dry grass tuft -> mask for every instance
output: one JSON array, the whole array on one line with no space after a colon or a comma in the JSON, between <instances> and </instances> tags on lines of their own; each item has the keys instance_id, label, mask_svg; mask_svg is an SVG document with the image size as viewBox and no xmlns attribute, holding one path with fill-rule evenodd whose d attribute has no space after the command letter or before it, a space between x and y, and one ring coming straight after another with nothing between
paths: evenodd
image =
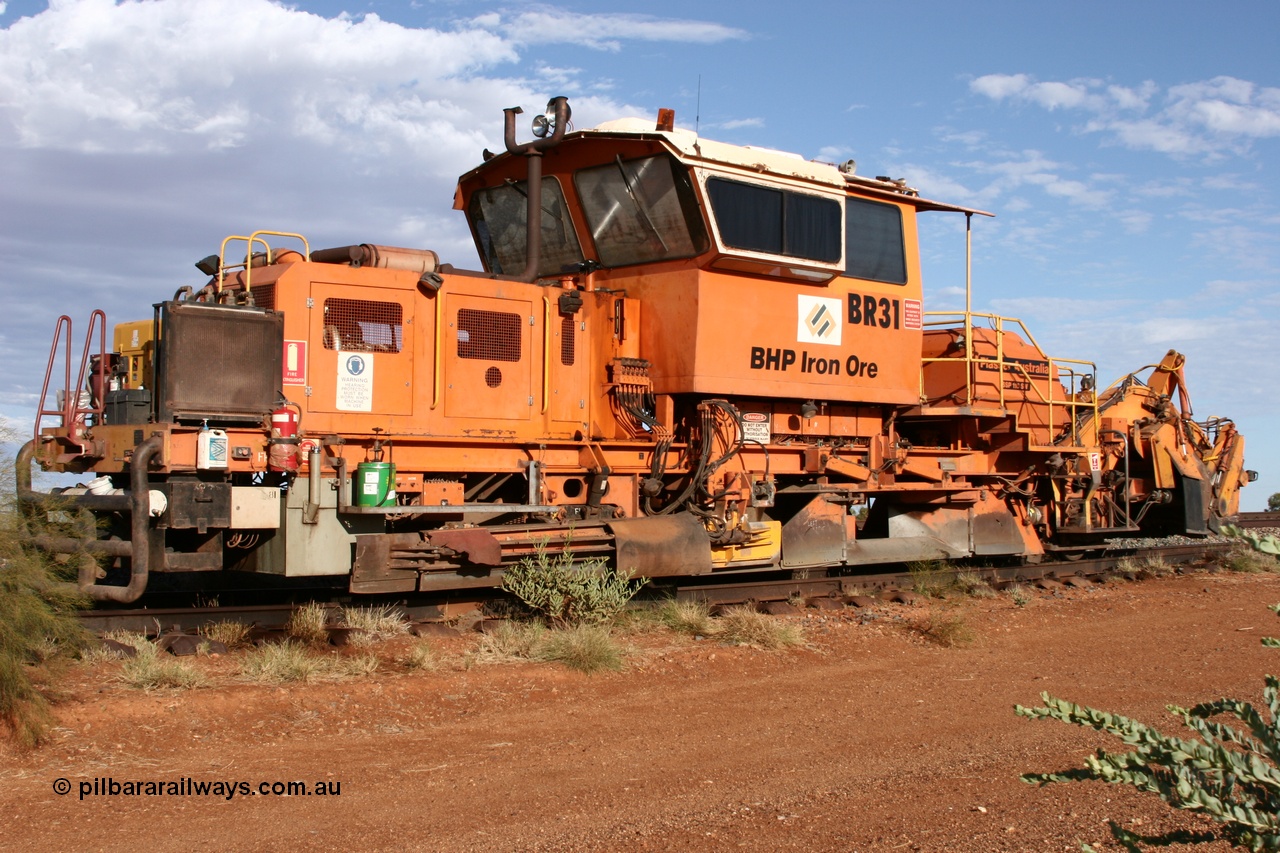
<instances>
[{"instance_id":1,"label":"dry grass tuft","mask_svg":"<svg viewBox=\"0 0 1280 853\"><path fill-rule=\"evenodd\" d=\"M409 669L423 671L435 671L439 666L439 662L433 649L428 641L424 639L419 639L400 660Z\"/></svg>"},{"instance_id":2,"label":"dry grass tuft","mask_svg":"<svg viewBox=\"0 0 1280 853\"><path fill-rule=\"evenodd\" d=\"M333 661L329 669L331 675L335 677L363 677L371 675L379 669L380 663L376 655L369 653L357 656L340 658Z\"/></svg>"},{"instance_id":3,"label":"dry grass tuft","mask_svg":"<svg viewBox=\"0 0 1280 853\"><path fill-rule=\"evenodd\" d=\"M238 621L230 620L223 620L207 623L199 629L199 634L207 640L221 643L229 650L246 647L249 645L250 626Z\"/></svg>"},{"instance_id":4,"label":"dry grass tuft","mask_svg":"<svg viewBox=\"0 0 1280 853\"><path fill-rule=\"evenodd\" d=\"M1019 607L1024 607L1033 600L1033 594L1030 588L1024 585L1015 583L1009 587L1007 591L1014 604Z\"/></svg>"},{"instance_id":5,"label":"dry grass tuft","mask_svg":"<svg viewBox=\"0 0 1280 853\"><path fill-rule=\"evenodd\" d=\"M1223 567L1228 571L1240 573L1270 573L1280 571L1280 562L1273 556L1255 550L1249 547L1233 547L1223 559Z\"/></svg>"},{"instance_id":6,"label":"dry grass tuft","mask_svg":"<svg viewBox=\"0 0 1280 853\"><path fill-rule=\"evenodd\" d=\"M290 641L280 643L270 643L253 650L246 655L241 666L242 674L252 680L274 684L297 682L307 683L321 676L328 668L328 662L303 645Z\"/></svg>"},{"instance_id":7,"label":"dry grass tuft","mask_svg":"<svg viewBox=\"0 0 1280 853\"><path fill-rule=\"evenodd\" d=\"M506 663L536 659L538 650L543 640L546 629L541 623L505 621L501 623L491 630L481 635L477 646L465 655L464 664L469 667L475 664Z\"/></svg>"},{"instance_id":8,"label":"dry grass tuft","mask_svg":"<svg viewBox=\"0 0 1280 853\"><path fill-rule=\"evenodd\" d=\"M355 629L361 632L352 637L353 644L358 646L371 645L407 633L410 626L405 616L389 604L375 607L344 607L342 611L342 621L344 626Z\"/></svg>"},{"instance_id":9,"label":"dry grass tuft","mask_svg":"<svg viewBox=\"0 0 1280 853\"><path fill-rule=\"evenodd\" d=\"M161 688L189 689L203 686L208 682L204 675L189 664L175 659L160 650L143 635L121 632L108 637L137 649L137 655L125 661L120 670L119 679L128 686L145 690Z\"/></svg>"},{"instance_id":10,"label":"dry grass tuft","mask_svg":"<svg viewBox=\"0 0 1280 853\"><path fill-rule=\"evenodd\" d=\"M977 639L974 631L960 615L954 614L947 616L934 615L922 632L924 637L937 645L947 648L956 648L970 645Z\"/></svg>"},{"instance_id":11,"label":"dry grass tuft","mask_svg":"<svg viewBox=\"0 0 1280 853\"><path fill-rule=\"evenodd\" d=\"M294 609L284 627L289 637L303 644L315 646L327 644L329 638L328 627L328 611L323 605L313 602L309 602Z\"/></svg>"},{"instance_id":12,"label":"dry grass tuft","mask_svg":"<svg viewBox=\"0 0 1280 853\"><path fill-rule=\"evenodd\" d=\"M659 615L663 624L675 631L694 636L710 636L716 629L705 602L698 600L681 600L671 599L664 602L659 609Z\"/></svg>"},{"instance_id":13,"label":"dry grass tuft","mask_svg":"<svg viewBox=\"0 0 1280 853\"><path fill-rule=\"evenodd\" d=\"M802 644L802 634L800 628L746 606L728 608L716 622L716 636L726 642L768 649L778 649Z\"/></svg>"},{"instance_id":14,"label":"dry grass tuft","mask_svg":"<svg viewBox=\"0 0 1280 853\"><path fill-rule=\"evenodd\" d=\"M72 587L58 582L74 579L75 566L72 560L63 565L24 548L23 521L13 505L12 465L0 469L0 541L0 722L20 748L31 748L44 741L54 721L47 698L62 663L73 658L89 643L89 636L82 630L74 612L86 602ZM0 442L13 440L6 428L0 427ZM32 521L37 527L48 528L41 521ZM57 532L43 529L35 532Z\"/></svg>"},{"instance_id":15,"label":"dry grass tuft","mask_svg":"<svg viewBox=\"0 0 1280 853\"><path fill-rule=\"evenodd\" d=\"M916 593L931 598L942 598L956 587L956 577L944 562L934 560L908 562L908 567L912 580L912 588Z\"/></svg>"},{"instance_id":16,"label":"dry grass tuft","mask_svg":"<svg viewBox=\"0 0 1280 853\"><path fill-rule=\"evenodd\" d=\"M579 625L572 628L551 632L546 637L538 654L542 660L558 662L587 674L605 670L620 670L622 666L622 650L607 628L597 625Z\"/></svg>"},{"instance_id":17,"label":"dry grass tuft","mask_svg":"<svg viewBox=\"0 0 1280 853\"><path fill-rule=\"evenodd\" d=\"M982 575L975 572L961 571L955 577L955 587L964 595L977 598L992 598L996 596L996 592Z\"/></svg>"}]
</instances>

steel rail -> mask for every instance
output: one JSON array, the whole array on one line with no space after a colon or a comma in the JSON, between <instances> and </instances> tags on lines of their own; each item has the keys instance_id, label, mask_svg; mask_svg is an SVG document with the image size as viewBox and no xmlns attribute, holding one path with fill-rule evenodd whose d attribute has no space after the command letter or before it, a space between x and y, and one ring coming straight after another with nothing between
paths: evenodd
<instances>
[{"instance_id":1,"label":"steel rail","mask_svg":"<svg viewBox=\"0 0 1280 853\"><path fill-rule=\"evenodd\" d=\"M872 591L885 602L907 598L918 577L909 571L828 575L820 568L801 572L740 573L730 582L723 573L706 577L705 582L694 578L660 578L650 584L641 600L673 595L679 600L700 600L712 605L757 604L786 601L798 597L808 600L826 598L846 603L852 596ZM974 573L997 589L1020 583L1048 586L1058 584L1087 583L1110 574L1136 574L1136 570L1126 567L1122 561L1156 557L1170 565L1185 566L1201 563L1227 550L1232 543L1216 540L1202 543L1108 552L1106 556L1090 559L999 567L954 566L945 563L939 574ZM283 629L298 602L233 606L108 608L81 611L80 623L91 632L130 631L154 636L195 632L207 624L222 621L238 621L251 627L259 634ZM412 622L443 622L456 615L507 597L499 588L400 596L393 605ZM331 612L330 622L336 624L341 607L360 603L344 600L319 602Z\"/></svg>"}]
</instances>

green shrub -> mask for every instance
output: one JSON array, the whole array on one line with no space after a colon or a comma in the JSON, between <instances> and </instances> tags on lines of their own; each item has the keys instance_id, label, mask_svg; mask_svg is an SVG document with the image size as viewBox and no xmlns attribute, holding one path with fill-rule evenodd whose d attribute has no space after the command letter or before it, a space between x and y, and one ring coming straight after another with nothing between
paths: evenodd
<instances>
[{"instance_id":1,"label":"green shrub","mask_svg":"<svg viewBox=\"0 0 1280 853\"><path fill-rule=\"evenodd\" d=\"M18 745L31 748L44 740L53 721L47 693L62 663L73 658L89 641L89 635L80 626L75 612L88 604L88 600L63 581L74 579L74 564L60 565L46 555L25 549L23 523L13 503L12 469L10 465L0 476L0 492L7 497L0 501L0 719ZM13 437L0 428L0 442L11 441ZM30 520L37 527L47 526L43 520Z\"/></svg>"},{"instance_id":2,"label":"green shrub","mask_svg":"<svg viewBox=\"0 0 1280 853\"><path fill-rule=\"evenodd\" d=\"M1280 850L1280 679L1266 675L1264 692L1265 715L1248 702L1224 698L1187 709L1172 705L1167 709L1198 737L1184 739L1166 735L1138 721L1041 694L1045 707L1035 708L1015 707L1015 714L1033 719L1052 719L1118 736L1131 751L1118 754L1101 750L1086 758L1084 768L1052 773L1025 774L1022 781L1035 784L1093 780L1125 785L1156 795L1175 808L1197 811L1219 821L1222 838L1250 850ZM1139 836L1111 822L1113 835L1131 850L1140 842L1163 845L1177 841L1212 841L1213 836ZM1215 721L1214 717L1234 717L1241 726ZM1280 640L1263 638L1263 645L1280 648ZM1280 613L1280 604L1270 609Z\"/></svg>"},{"instance_id":3,"label":"green shrub","mask_svg":"<svg viewBox=\"0 0 1280 853\"><path fill-rule=\"evenodd\" d=\"M643 578L632 581L632 573L609 570L602 560L596 559L575 563L573 555L567 550L554 557L549 557L543 542L533 555L504 570L502 588L519 598L530 610L546 619L554 627L570 627L582 624L602 624L614 618L648 580Z\"/></svg>"},{"instance_id":4,"label":"green shrub","mask_svg":"<svg viewBox=\"0 0 1280 853\"><path fill-rule=\"evenodd\" d=\"M1234 525L1222 525L1221 534L1241 538L1255 550L1273 556L1280 556L1280 538L1272 534L1257 534L1252 531L1246 530Z\"/></svg>"}]
</instances>

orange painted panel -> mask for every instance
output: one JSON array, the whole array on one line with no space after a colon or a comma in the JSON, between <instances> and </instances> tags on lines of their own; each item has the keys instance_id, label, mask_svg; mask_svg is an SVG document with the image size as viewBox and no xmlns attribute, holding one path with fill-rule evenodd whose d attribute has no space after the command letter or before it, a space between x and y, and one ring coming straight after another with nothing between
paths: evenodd
<instances>
[{"instance_id":1,"label":"orange painted panel","mask_svg":"<svg viewBox=\"0 0 1280 853\"><path fill-rule=\"evenodd\" d=\"M406 415L412 413L412 386L414 375L413 294L389 289L365 287L355 289L350 286L317 282L311 285L311 297L307 375L312 389L307 407L309 411L382 415Z\"/></svg>"},{"instance_id":2,"label":"orange painted panel","mask_svg":"<svg viewBox=\"0 0 1280 853\"><path fill-rule=\"evenodd\" d=\"M535 317L533 303L527 300L450 293L445 295L442 357L444 412L448 418L477 418L485 420L529 420L533 414L540 389L535 390L533 382L533 364L541 361L541 355L533 350Z\"/></svg>"}]
</instances>

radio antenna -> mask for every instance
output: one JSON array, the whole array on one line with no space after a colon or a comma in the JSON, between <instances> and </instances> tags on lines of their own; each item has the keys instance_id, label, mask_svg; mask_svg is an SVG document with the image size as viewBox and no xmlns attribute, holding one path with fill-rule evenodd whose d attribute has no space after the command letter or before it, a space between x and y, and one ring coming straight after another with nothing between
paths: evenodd
<instances>
[{"instance_id":1,"label":"radio antenna","mask_svg":"<svg viewBox=\"0 0 1280 853\"><path fill-rule=\"evenodd\" d=\"M699 133L700 121L700 103L701 81L701 74L698 75L696 108L695 115L695 137L697 137Z\"/></svg>"}]
</instances>

